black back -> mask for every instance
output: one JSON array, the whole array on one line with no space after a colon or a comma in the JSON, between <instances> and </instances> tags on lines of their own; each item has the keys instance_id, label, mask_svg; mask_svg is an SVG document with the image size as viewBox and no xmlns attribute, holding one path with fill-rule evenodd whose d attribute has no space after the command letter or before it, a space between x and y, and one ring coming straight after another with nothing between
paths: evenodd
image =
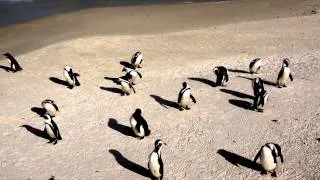
<instances>
[{"instance_id":1,"label":"black back","mask_svg":"<svg viewBox=\"0 0 320 180\"><path fill-rule=\"evenodd\" d=\"M249 65L250 70L251 69L255 63L259 60L261 59L259 58L255 58L257 59L252 60Z\"/></svg>"},{"instance_id":2,"label":"black back","mask_svg":"<svg viewBox=\"0 0 320 180\"><path fill-rule=\"evenodd\" d=\"M53 127L53 131L57 139L61 140L62 138L60 134L59 129L56 123L52 120L51 121Z\"/></svg>"},{"instance_id":3,"label":"black back","mask_svg":"<svg viewBox=\"0 0 320 180\"><path fill-rule=\"evenodd\" d=\"M253 83L252 86L253 86L254 96L257 96L264 91L264 87L263 80L261 78L257 77L258 78L254 78L252 82Z\"/></svg>"},{"instance_id":4,"label":"black back","mask_svg":"<svg viewBox=\"0 0 320 180\"><path fill-rule=\"evenodd\" d=\"M137 109L132 116L133 116L133 117L137 122L137 124L135 128L139 131L140 131L140 126L142 125L145 131L145 133L147 136L151 133L150 132L148 125L146 121L141 114L141 110L139 109Z\"/></svg>"},{"instance_id":5,"label":"black back","mask_svg":"<svg viewBox=\"0 0 320 180\"><path fill-rule=\"evenodd\" d=\"M228 77L227 68L223 66L217 66L215 70L215 73L217 77L216 82L217 85L222 85L222 81L224 77L227 83L229 78Z\"/></svg>"}]
</instances>

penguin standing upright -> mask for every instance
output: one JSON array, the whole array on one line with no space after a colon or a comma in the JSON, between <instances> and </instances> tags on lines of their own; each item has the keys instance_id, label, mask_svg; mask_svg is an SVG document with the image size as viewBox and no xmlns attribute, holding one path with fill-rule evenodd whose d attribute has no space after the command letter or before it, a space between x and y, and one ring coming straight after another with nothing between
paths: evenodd
<instances>
[{"instance_id":1,"label":"penguin standing upright","mask_svg":"<svg viewBox=\"0 0 320 180\"><path fill-rule=\"evenodd\" d=\"M135 85L137 80L138 80L138 77L142 78L142 76L136 69L132 69L127 67L125 67L121 70L124 72L126 72L126 75L125 75L130 82L134 85Z\"/></svg>"},{"instance_id":2,"label":"penguin standing upright","mask_svg":"<svg viewBox=\"0 0 320 180\"><path fill-rule=\"evenodd\" d=\"M67 65L66 67L65 65L64 72L64 76L69 85L70 90L71 89L75 86L80 86L80 84L77 78L77 76L73 71L71 67Z\"/></svg>"},{"instance_id":3,"label":"penguin standing upright","mask_svg":"<svg viewBox=\"0 0 320 180\"><path fill-rule=\"evenodd\" d=\"M143 60L143 54L139 51L135 53L134 54L131 59L131 65L136 68L136 67L141 68L141 64Z\"/></svg>"},{"instance_id":4,"label":"penguin standing upright","mask_svg":"<svg viewBox=\"0 0 320 180\"><path fill-rule=\"evenodd\" d=\"M259 157L260 159L260 163L264 169L266 171L262 173L265 174L268 172L272 172L271 176L276 177L277 177L276 171L275 171L277 164L277 157L280 157L282 163L284 162L283 157L281 152L281 148L278 144L272 143L268 143L264 145L263 145L260 150L257 154L254 159L254 162L256 162Z\"/></svg>"},{"instance_id":5,"label":"penguin standing upright","mask_svg":"<svg viewBox=\"0 0 320 180\"><path fill-rule=\"evenodd\" d=\"M293 79L289 66L289 59L285 58L283 61L281 70L280 71L278 75L277 82L277 84L279 88L284 87L286 87L286 83L289 77L292 82L293 80Z\"/></svg>"},{"instance_id":6,"label":"penguin standing upright","mask_svg":"<svg viewBox=\"0 0 320 180\"><path fill-rule=\"evenodd\" d=\"M45 130L44 130L48 135L50 138L50 142L48 143L51 143L56 144L58 140L62 140L62 138L59 131L58 127L54 121L52 119L50 115L46 114L45 115Z\"/></svg>"},{"instance_id":7,"label":"penguin standing upright","mask_svg":"<svg viewBox=\"0 0 320 180\"><path fill-rule=\"evenodd\" d=\"M2 54L7 57L8 61L10 64L11 71L15 72L19 71L23 70L22 69L17 60L9 53L4 53L6 54Z\"/></svg>"},{"instance_id":8,"label":"penguin standing upright","mask_svg":"<svg viewBox=\"0 0 320 180\"><path fill-rule=\"evenodd\" d=\"M120 84L123 92L122 96L123 95L130 95L131 93L131 88L135 94L135 90L134 88L127 78L128 77L120 77L122 78L118 78L117 83L118 84Z\"/></svg>"},{"instance_id":9,"label":"penguin standing upright","mask_svg":"<svg viewBox=\"0 0 320 180\"><path fill-rule=\"evenodd\" d=\"M53 100L45 99L47 100L42 101L41 106L42 104L42 106L46 111L48 115L52 116L56 116L59 111L58 107Z\"/></svg>"},{"instance_id":10,"label":"penguin standing upright","mask_svg":"<svg viewBox=\"0 0 320 180\"><path fill-rule=\"evenodd\" d=\"M164 167L163 162L161 156L161 150L163 145L167 145L162 140L158 139L155 142L155 147L153 151L149 156L148 167L151 174L154 178L158 180L162 180L164 174L163 173Z\"/></svg>"},{"instance_id":11,"label":"penguin standing upright","mask_svg":"<svg viewBox=\"0 0 320 180\"><path fill-rule=\"evenodd\" d=\"M148 136L150 135L150 131L148 125L146 121L142 116L142 112L140 108L136 109L132 116L131 116L130 120L130 124L132 128L135 135L142 139L146 136Z\"/></svg>"},{"instance_id":12,"label":"penguin standing upright","mask_svg":"<svg viewBox=\"0 0 320 180\"><path fill-rule=\"evenodd\" d=\"M257 77L252 80L252 85L254 93L254 101L252 107L253 110L263 112L263 108L266 103L268 99L269 95L267 91L265 91L263 81L261 78Z\"/></svg>"},{"instance_id":13,"label":"penguin standing upright","mask_svg":"<svg viewBox=\"0 0 320 180\"><path fill-rule=\"evenodd\" d=\"M258 73L263 64L261 59L259 58L255 58L257 59L252 60L249 65L249 70L251 74L254 73Z\"/></svg>"},{"instance_id":14,"label":"penguin standing upright","mask_svg":"<svg viewBox=\"0 0 320 180\"><path fill-rule=\"evenodd\" d=\"M190 109L189 105L191 100L195 103L196 103L196 101L192 94L191 95L191 90L189 85L185 82L183 82L183 87L180 91L179 93L178 100L179 109L181 110L185 109L189 110Z\"/></svg>"},{"instance_id":15,"label":"penguin standing upright","mask_svg":"<svg viewBox=\"0 0 320 180\"><path fill-rule=\"evenodd\" d=\"M219 86L224 86L226 82L228 82L229 79L228 74L227 68L223 66L218 66L213 69L213 70L217 77L216 80L216 85Z\"/></svg>"}]
</instances>

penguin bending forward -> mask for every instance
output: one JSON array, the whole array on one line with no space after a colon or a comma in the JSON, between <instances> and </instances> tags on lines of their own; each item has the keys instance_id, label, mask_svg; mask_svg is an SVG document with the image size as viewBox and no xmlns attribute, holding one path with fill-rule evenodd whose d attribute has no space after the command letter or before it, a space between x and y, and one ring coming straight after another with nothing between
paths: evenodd
<instances>
[{"instance_id":1,"label":"penguin bending forward","mask_svg":"<svg viewBox=\"0 0 320 180\"><path fill-rule=\"evenodd\" d=\"M42 101L41 106L42 104L42 106L46 111L47 114L51 116L56 116L59 111L58 107L53 100L45 99L47 100Z\"/></svg>"},{"instance_id":2,"label":"penguin bending forward","mask_svg":"<svg viewBox=\"0 0 320 180\"><path fill-rule=\"evenodd\" d=\"M261 59L259 58L255 58L257 59L252 60L249 65L249 70L251 74L256 73L258 73L263 64Z\"/></svg>"},{"instance_id":3,"label":"penguin bending forward","mask_svg":"<svg viewBox=\"0 0 320 180\"><path fill-rule=\"evenodd\" d=\"M281 70L280 71L278 75L277 82L278 88L286 87L286 83L289 77L292 82L293 80L293 79L289 66L289 59L285 58L283 61Z\"/></svg>"},{"instance_id":4,"label":"penguin bending forward","mask_svg":"<svg viewBox=\"0 0 320 180\"><path fill-rule=\"evenodd\" d=\"M77 77L76 73L74 73L71 67L67 65L66 67L65 65L64 72L64 76L69 85L70 90L71 89L75 86L80 86L80 84L77 78Z\"/></svg>"},{"instance_id":5,"label":"penguin bending forward","mask_svg":"<svg viewBox=\"0 0 320 180\"><path fill-rule=\"evenodd\" d=\"M267 101L269 97L269 96L268 92L264 90L264 86L263 81L261 78L257 77L252 80L252 85L254 93L254 101L252 107L253 110L256 111L263 112L263 108Z\"/></svg>"},{"instance_id":6,"label":"penguin bending forward","mask_svg":"<svg viewBox=\"0 0 320 180\"><path fill-rule=\"evenodd\" d=\"M16 59L9 53L4 53L6 54L2 54L7 57L8 61L10 64L10 68L12 72L15 72L23 70Z\"/></svg>"},{"instance_id":7,"label":"penguin bending forward","mask_svg":"<svg viewBox=\"0 0 320 180\"><path fill-rule=\"evenodd\" d=\"M260 163L264 169L265 171L261 173L263 174L267 174L267 172L271 172L271 176L273 177L277 177L276 171L277 161L277 157L280 157L282 163L284 162L283 157L281 152L281 148L278 144L272 143L268 143L264 145L263 145L257 155L255 156L254 161L255 163L259 157L260 159Z\"/></svg>"},{"instance_id":8,"label":"penguin bending forward","mask_svg":"<svg viewBox=\"0 0 320 180\"><path fill-rule=\"evenodd\" d=\"M122 72L126 72L125 78L126 76L128 80L134 85L135 85L137 80L138 80L138 77L142 78L142 76L136 69L132 69L127 67L124 67L122 70Z\"/></svg>"},{"instance_id":9,"label":"penguin bending forward","mask_svg":"<svg viewBox=\"0 0 320 180\"><path fill-rule=\"evenodd\" d=\"M131 88L134 93L136 92L133 86L132 87L132 83L128 81L130 80L127 79L127 77L120 77L122 78L118 78L117 83L117 84L121 85L122 90L123 94L121 95L130 95L131 93Z\"/></svg>"},{"instance_id":10,"label":"penguin bending forward","mask_svg":"<svg viewBox=\"0 0 320 180\"><path fill-rule=\"evenodd\" d=\"M229 79L228 74L227 68L223 66L218 66L213 69L213 70L217 77L216 80L216 86L225 86L225 83L228 82Z\"/></svg>"},{"instance_id":11,"label":"penguin bending forward","mask_svg":"<svg viewBox=\"0 0 320 180\"><path fill-rule=\"evenodd\" d=\"M141 68L141 66L143 59L143 54L139 51L135 53L134 53L131 59L131 65L135 68Z\"/></svg>"},{"instance_id":12,"label":"penguin bending forward","mask_svg":"<svg viewBox=\"0 0 320 180\"><path fill-rule=\"evenodd\" d=\"M196 101L192 94L191 95L191 90L189 85L185 82L183 82L183 88L180 90L178 98L178 102L179 110L187 109L188 111L190 108L190 104L189 106L191 99L195 104L196 102Z\"/></svg>"},{"instance_id":13,"label":"penguin bending forward","mask_svg":"<svg viewBox=\"0 0 320 180\"><path fill-rule=\"evenodd\" d=\"M148 136L150 135L150 131L148 125L146 121L142 116L142 112L140 108L136 109L132 116L131 116L130 120L130 124L135 135L142 139L146 136Z\"/></svg>"},{"instance_id":14,"label":"penguin bending forward","mask_svg":"<svg viewBox=\"0 0 320 180\"><path fill-rule=\"evenodd\" d=\"M46 132L50 139L49 143L52 143L52 141L54 145L56 144L58 140L62 140L62 138L59 131L58 127L54 121L52 119L50 115L46 114L45 115L45 127L44 131Z\"/></svg>"},{"instance_id":15,"label":"penguin bending forward","mask_svg":"<svg viewBox=\"0 0 320 180\"><path fill-rule=\"evenodd\" d=\"M164 167L163 162L161 156L161 150L163 145L168 145L162 141L163 140L157 139L155 142L155 147L153 151L149 156L148 167L151 174L154 178L154 179L161 180L163 179L164 172L163 174Z\"/></svg>"}]
</instances>

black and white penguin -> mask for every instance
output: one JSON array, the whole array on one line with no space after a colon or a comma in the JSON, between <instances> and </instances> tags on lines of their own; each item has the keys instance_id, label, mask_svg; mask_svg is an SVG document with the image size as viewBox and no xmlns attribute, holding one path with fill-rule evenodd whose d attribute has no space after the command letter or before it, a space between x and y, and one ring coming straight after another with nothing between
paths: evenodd
<instances>
[{"instance_id":1,"label":"black and white penguin","mask_svg":"<svg viewBox=\"0 0 320 180\"><path fill-rule=\"evenodd\" d=\"M23 70L22 69L17 60L9 53L4 53L6 54L2 54L7 57L8 61L10 64L11 71L15 72L19 71Z\"/></svg>"},{"instance_id":2,"label":"black and white penguin","mask_svg":"<svg viewBox=\"0 0 320 180\"><path fill-rule=\"evenodd\" d=\"M50 115L46 114L45 115L45 130L44 130L48 135L50 138L50 142L48 143L51 143L56 144L58 140L62 140L62 138L59 131L58 127L54 121L52 119Z\"/></svg>"},{"instance_id":3,"label":"black and white penguin","mask_svg":"<svg viewBox=\"0 0 320 180\"><path fill-rule=\"evenodd\" d=\"M252 107L253 110L263 112L263 108L267 101L269 97L269 95L267 91L265 91L263 81L261 78L257 77L252 80L252 86L254 93L254 101Z\"/></svg>"},{"instance_id":4,"label":"black and white penguin","mask_svg":"<svg viewBox=\"0 0 320 180\"><path fill-rule=\"evenodd\" d=\"M279 88L284 87L286 87L286 83L289 77L292 82L293 80L293 79L289 66L289 59L285 58L283 61L281 70L280 71L278 75L277 82L277 84Z\"/></svg>"},{"instance_id":5,"label":"black and white penguin","mask_svg":"<svg viewBox=\"0 0 320 180\"><path fill-rule=\"evenodd\" d=\"M128 77L120 77L122 78L118 78L117 83L118 84L122 85L121 86L121 88L123 92L122 96L123 95L130 95L133 90L134 94L135 92L135 91L134 87L133 87L131 82L126 78ZM130 90L132 89L132 91Z\"/></svg>"},{"instance_id":6,"label":"black and white penguin","mask_svg":"<svg viewBox=\"0 0 320 180\"><path fill-rule=\"evenodd\" d=\"M196 102L196 101L192 94L191 95L191 90L189 85L185 82L183 82L183 87L180 91L179 93L178 100L179 109L181 110L185 109L189 110L190 108L190 106L189 106L191 99L195 104Z\"/></svg>"},{"instance_id":7,"label":"black and white penguin","mask_svg":"<svg viewBox=\"0 0 320 180\"><path fill-rule=\"evenodd\" d=\"M261 59L259 58L255 58L257 59L252 60L249 65L249 70L251 74L254 73L258 73L261 68L263 64Z\"/></svg>"},{"instance_id":8,"label":"black and white penguin","mask_svg":"<svg viewBox=\"0 0 320 180\"><path fill-rule=\"evenodd\" d=\"M137 52L132 56L131 61L131 65L136 68L136 67L141 68L141 64L143 60L143 54L139 51Z\"/></svg>"},{"instance_id":9,"label":"black and white penguin","mask_svg":"<svg viewBox=\"0 0 320 180\"><path fill-rule=\"evenodd\" d=\"M146 136L148 136L150 135L150 131L148 125L146 121L142 116L142 112L140 108L136 109L132 116L131 116L130 120L130 124L135 135L142 139Z\"/></svg>"},{"instance_id":10,"label":"black and white penguin","mask_svg":"<svg viewBox=\"0 0 320 180\"><path fill-rule=\"evenodd\" d=\"M223 66L218 66L213 69L213 70L217 77L216 78L216 85L219 86L224 86L226 82L228 82L229 79L228 74L227 68Z\"/></svg>"},{"instance_id":11,"label":"black and white penguin","mask_svg":"<svg viewBox=\"0 0 320 180\"><path fill-rule=\"evenodd\" d=\"M142 76L136 69L132 69L127 67L124 67L122 70L122 72L126 72L126 75L125 75L130 82L134 85L135 85L137 80L138 80L138 77L142 78Z\"/></svg>"},{"instance_id":12,"label":"black and white penguin","mask_svg":"<svg viewBox=\"0 0 320 180\"><path fill-rule=\"evenodd\" d=\"M158 180L162 180L164 173L163 174L164 167L163 162L161 156L161 150L163 145L168 145L162 141L163 140L157 139L155 142L155 147L153 151L149 156L148 167L151 174L154 178Z\"/></svg>"},{"instance_id":13,"label":"black and white penguin","mask_svg":"<svg viewBox=\"0 0 320 180\"><path fill-rule=\"evenodd\" d=\"M58 107L53 100L45 99L47 100L42 101L41 106L42 104L42 106L46 111L47 114L53 117L54 116L56 116L59 111Z\"/></svg>"},{"instance_id":14,"label":"black and white penguin","mask_svg":"<svg viewBox=\"0 0 320 180\"><path fill-rule=\"evenodd\" d=\"M73 71L71 67L67 65L66 67L65 65L64 72L64 76L69 85L70 90L71 89L75 86L80 86L80 84L75 73Z\"/></svg>"},{"instance_id":15,"label":"black and white penguin","mask_svg":"<svg viewBox=\"0 0 320 180\"><path fill-rule=\"evenodd\" d=\"M280 157L282 163L284 162L283 157L281 152L281 148L278 144L272 143L268 143L264 145L263 145L260 150L257 154L254 159L254 162L256 162L259 157L260 159L260 163L264 169L266 171L262 173L265 174L268 172L272 172L271 176L276 177L277 177L277 175L275 171L276 170L277 162L277 157Z\"/></svg>"}]
</instances>

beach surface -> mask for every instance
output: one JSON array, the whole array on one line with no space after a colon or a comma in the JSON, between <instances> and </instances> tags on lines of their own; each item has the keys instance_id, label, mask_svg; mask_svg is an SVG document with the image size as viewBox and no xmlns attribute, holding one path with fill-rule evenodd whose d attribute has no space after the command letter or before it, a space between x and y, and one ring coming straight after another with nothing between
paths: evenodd
<instances>
[{"instance_id":1,"label":"beach surface","mask_svg":"<svg viewBox=\"0 0 320 180\"><path fill-rule=\"evenodd\" d=\"M285 162L277 167L278 179L320 179L320 93L320 2L315 0L247 0L243 1L231 1L115 7L105 7L93 8L50 16L31 21L0 27L0 53L12 52L24 70L13 74L4 70L8 64L4 56L0 57L0 135L0 179L148 179L148 156L153 151L155 139L161 139L169 144L162 149L162 156L164 163L164 179L272 179L270 175L261 175L258 164L251 162L263 144L271 142L281 145ZM139 70L143 77L135 87L137 93L129 96L120 96L118 85L109 79L123 76L122 69L124 62L129 62L132 54L139 50L144 54L143 67ZM48 144L48 140L43 138L44 120L35 109L41 108L41 102L45 99L53 99L61 111L54 119L59 127L63 140L54 145ZM249 110L253 96L251 81L253 77L261 77L266 81L265 88L271 95L263 113ZM136 108L140 108L151 129L151 135L141 140L130 136L129 119ZM174 106L183 81L187 81L197 102L190 110L180 111ZM288 83L288 87L280 89L274 86L283 58L289 58L294 81ZM69 89L58 80L63 80L63 69L64 65L69 65L78 73L81 86ZM211 69L219 65L227 66L230 80L226 87L214 87L215 77ZM254 75L247 73L250 61L259 56L265 64L259 74Z\"/></svg>"}]
</instances>

